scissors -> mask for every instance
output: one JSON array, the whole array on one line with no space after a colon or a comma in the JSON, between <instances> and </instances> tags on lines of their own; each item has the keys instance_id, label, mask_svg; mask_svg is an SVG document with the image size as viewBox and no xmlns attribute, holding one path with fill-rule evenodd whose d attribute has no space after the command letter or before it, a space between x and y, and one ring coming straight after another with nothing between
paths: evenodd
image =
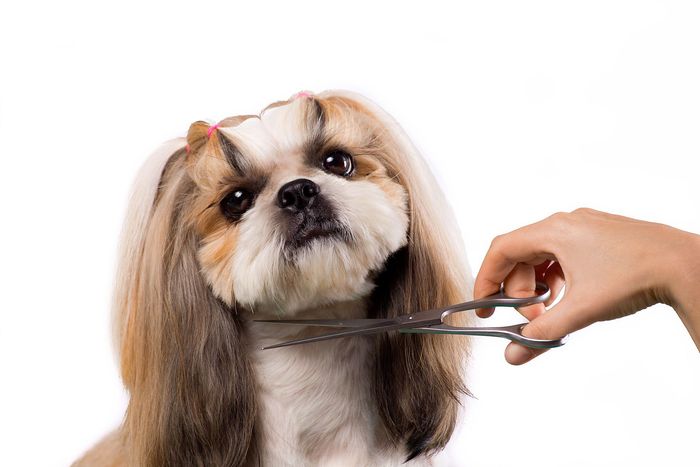
<instances>
[{"instance_id":1,"label":"scissors","mask_svg":"<svg viewBox=\"0 0 700 467\"><path fill-rule=\"evenodd\" d=\"M524 336L521 331L527 323L498 327L455 327L443 323L444 319L451 314L480 308L503 307L518 307L542 303L549 299L551 292L547 285L541 282L537 282L534 296L518 298L507 295L502 285L498 293L479 299L449 306L400 316L394 318L364 319L318 319L296 320L291 319L253 320L257 322L307 326L335 327L343 330L311 337L298 339L262 347L262 350L320 341L348 336L367 335L397 330L402 333L453 334L460 335L485 336L505 338L531 348L552 348L564 345L568 336L552 340L535 339Z\"/></svg>"}]
</instances>

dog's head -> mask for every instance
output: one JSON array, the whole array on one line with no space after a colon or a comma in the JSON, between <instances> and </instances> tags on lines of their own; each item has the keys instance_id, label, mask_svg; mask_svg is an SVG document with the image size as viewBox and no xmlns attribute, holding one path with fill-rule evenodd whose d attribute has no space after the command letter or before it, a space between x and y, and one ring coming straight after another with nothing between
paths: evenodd
<instances>
[{"instance_id":1,"label":"dog's head","mask_svg":"<svg viewBox=\"0 0 700 467\"><path fill-rule=\"evenodd\" d=\"M196 186L192 208L200 244L198 256L204 276L216 295L231 307L238 304L262 314L267 310L290 315L303 309L329 302L354 299L368 294L373 287L371 272L381 270L388 256L406 244L408 224L407 192L398 177L405 167L394 143L384 129L371 120L354 101L337 97L320 98L303 95L290 101L269 106L260 115L229 119L214 127L202 122L192 125L188 137L187 171Z\"/></svg>"},{"instance_id":2,"label":"dog's head","mask_svg":"<svg viewBox=\"0 0 700 467\"><path fill-rule=\"evenodd\" d=\"M152 157L139 175L126 222L115 302L116 328L123 378L132 395L125 427L136 463L173 464L236 464L250 454L256 408L254 377L243 342L245 331L241 310L295 316L312 307L361 298L367 302L369 317L391 317L462 301L469 297L471 284L459 234L450 211L426 164L394 120L368 99L346 92L328 92L317 95L303 93L269 106L258 116L231 117L214 126L200 121L191 125L186 141L174 142ZM453 431L459 394L465 391L459 374L465 351L455 337L416 335L377 335L374 368L375 396L386 433L392 442L405 445L410 457L442 448Z\"/></svg>"}]
</instances>

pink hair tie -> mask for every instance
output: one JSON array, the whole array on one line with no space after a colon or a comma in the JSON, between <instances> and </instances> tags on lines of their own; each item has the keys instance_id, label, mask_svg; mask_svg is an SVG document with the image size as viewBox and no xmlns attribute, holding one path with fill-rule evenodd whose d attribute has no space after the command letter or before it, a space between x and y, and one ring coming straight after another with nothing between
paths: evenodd
<instances>
[{"instance_id":1,"label":"pink hair tie","mask_svg":"<svg viewBox=\"0 0 700 467\"><path fill-rule=\"evenodd\" d=\"M297 99L302 97L309 98L313 97L313 93L309 91L301 91L299 92L293 96L293 99Z\"/></svg>"},{"instance_id":2,"label":"pink hair tie","mask_svg":"<svg viewBox=\"0 0 700 467\"><path fill-rule=\"evenodd\" d=\"M207 131L207 137L210 138L212 133L218 129L219 128L219 124L215 124L215 125L210 126Z\"/></svg>"},{"instance_id":3,"label":"pink hair tie","mask_svg":"<svg viewBox=\"0 0 700 467\"><path fill-rule=\"evenodd\" d=\"M190 148L189 142L187 145L186 143L185 149L186 153L189 153L191 149Z\"/></svg>"}]
</instances>

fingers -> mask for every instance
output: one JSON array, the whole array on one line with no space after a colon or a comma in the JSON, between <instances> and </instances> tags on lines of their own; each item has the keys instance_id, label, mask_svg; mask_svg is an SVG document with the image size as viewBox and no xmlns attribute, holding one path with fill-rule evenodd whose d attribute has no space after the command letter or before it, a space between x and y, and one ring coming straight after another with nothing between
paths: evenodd
<instances>
[{"instance_id":1,"label":"fingers","mask_svg":"<svg viewBox=\"0 0 700 467\"><path fill-rule=\"evenodd\" d=\"M549 306L557 299L565 284L565 277L559 262L553 261L546 270L543 271L541 275L537 276L537 279L546 283L550 290L550 298L544 302L544 306Z\"/></svg>"},{"instance_id":2,"label":"fingers","mask_svg":"<svg viewBox=\"0 0 700 467\"><path fill-rule=\"evenodd\" d=\"M535 278L536 280L535 268L521 263L515 266L504 282L505 290L506 294L513 297L527 297L535 295ZM516 308L522 315L530 321L541 315L545 311L544 304L535 304L528 306Z\"/></svg>"},{"instance_id":3,"label":"fingers","mask_svg":"<svg viewBox=\"0 0 700 467\"><path fill-rule=\"evenodd\" d=\"M510 342L506 348L505 353L505 360L512 365L521 365L530 361L549 349L536 349L523 346L514 342Z\"/></svg>"},{"instance_id":4,"label":"fingers","mask_svg":"<svg viewBox=\"0 0 700 467\"><path fill-rule=\"evenodd\" d=\"M523 264L516 265L512 272L507 277L504 284L506 293L511 296L517 297L530 296L535 293L535 283L538 275L543 277L546 271L546 267L542 265L550 266L551 261L547 261L534 267ZM543 352L545 349L531 349L511 342L506 348L505 355L506 360L511 364L518 365L527 362ZM545 312L545 304L536 304L531 306L516 308L520 313L530 321L534 320Z\"/></svg>"},{"instance_id":5,"label":"fingers","mask_svg":"<svg viewBox=\"0 0 700 467\"><path fill-rule=\"evenodd\" d=\"M475 311L476 315L481 318L487 318L493 315L494 311L494 308L480 308Z\"/></svg>"},{"instance_id":6,"label":"fingers","mask_svg":"<svg viewBox=\"0 0 700 467\"><path fill-rule=\"evenodd\" d=\"M592 323L585 319L585 310L578 310L573 304L582 301L570 298L567 294L557 305L534 319L523 328L522 334L527 337L538 339L559 339ZM512 342L506 347L505 358L510 364L521 365L544 353L548 349L534 349Z\"/></svg>"},{"instance_id":7,"label":"fingers","mask_svg":"<svg viewBox=\"0 0 700 467\"><path fill-rule=\"evenodd\" d=\"M547 260L533 268L525 264L520 263L515 266L504 281L506 294L516 297L530 296L535 293L535 289L536 281L544 281L551 290L550 297L543 305L535 305L518 309L529 321L540 315L544 311L544 307L549 305L556 299L564 285L564 276L560 266L556 261ZM488 309L478 309L475 314L482 318L488 318L494 313L493 307Z\"/></svg>"},{"instance_id":8,"label":"fingers","mask_svg":"<svg viewBox=\"0 0 700 467\"><path fill-rule=\"evenodd\" d=\"M474 288L474 297L478 299L499 291L500 285L516 266L519 262L533 266L539 265L547 260L555 259L550 250L545 227L538 223L515 230L515 231L495 238L492 243L486 255L476 278ZM489 317L492 313L493 309L479 309L476 314L481 317Z\"/></svg>"},{"instance_id":9,"label":"fingers","mask_svg":"<svg viewBox=\"0 0 700 467\"><path fill-rule=\"evenodd\" d=\"M547 250L546 236L540 231L542 230L536 223L495 238L486 255L475 280L475 297L479 298L497 292L501 283L513 269L517 263L524 263L535 266L542 263L548 259L553 259L553 255Z\"/></svg>"},{"instance_id":10,"label":"fingers","mask_svg":"<svg viewBox=\"0 0 700 467\"><path fill-rule=\"evenodd\" d=\"M554 339L562 337L568 333L566 332L559 334L554 330L558 327L552 325L552 317L557 318L556 311L552 309L534 319L522 329L522 334L527 337L538 339ZM506 348L505 353L505 357L508 362L513 365L520 365L530 361L548 350L549 349L537 349L524 346L514 342L510 342Z\"/></svg>"},{"instance_id":11,"label":"fingers","mask_svg":"<svg viewBox=\"0 0 700 467\"><path fill-rule=\"evenodd\" d=\"M545 281L551 292L550 297L544 304L540 304L538 309L533 310L533 306L518 310L530 321L535 321L534 326L527 325L523 331L524 336L540 339L555 339L563 336L547 337L552 331L546 330L547 320L543 321L536 319L544 313L544 307L552 304L564 286L564 274L559 263L555 261L546 261L532 268L533 279L531 285L535 279ZM544 353L548 349L535 349L512 342L506 347L505 355L506 361L512 365L521 365ZM513 272L520 271L518 282L513 284L513 288L525 285L529 279L523 268L516 267ZM516 294L514 289L511 293Z\"/></svg>"}]
</instances>

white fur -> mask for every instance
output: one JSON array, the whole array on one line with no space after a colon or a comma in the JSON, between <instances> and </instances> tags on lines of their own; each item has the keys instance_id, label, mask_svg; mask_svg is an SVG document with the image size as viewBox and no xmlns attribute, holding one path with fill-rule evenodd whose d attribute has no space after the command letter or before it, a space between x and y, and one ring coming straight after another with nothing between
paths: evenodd
<instances>
[{"instance_id":1,"label":"white fur","mask_svg":"<svg viewBox=\"0 0 700 467\"><path fill-rule=\"evenodd\" d=\"M371 343L364 338L347 338L269 350L258 350L261 346L290 339L295 336L293 329L267 326L250 322L251 353L260 388L257 394L261 409L256 427L263 435L260 447L262 465L281 466L399 466L406 460L405 450L382 446L383 437L377 436L380 423L373 397L368 364L371 360ZM359 300L335 304L331 307L315 310L312 314L329 318L334 316L347 318L365 316L364 303ZM413 466L431 466L430 458L420 457L404 465ZM306 452L305 447L314 448L312 452Z\"/></svg>"},{"instance_id":2,"label":"white fur","mask_svg":"<svg viewBox=\"0 0 700 467\"><path fill-rule=\"evenodd\" d=\"M269 169L277 165L282 165L292 159L300 149L306 138L303 126L302 109L300 101L293 101L289 104L270 108L261 113L259 118L251 117L234 127L223 128L219 130L230 135L241 147L243 153L250 163L264 169Z\"/></svg>"}]
</instances>

